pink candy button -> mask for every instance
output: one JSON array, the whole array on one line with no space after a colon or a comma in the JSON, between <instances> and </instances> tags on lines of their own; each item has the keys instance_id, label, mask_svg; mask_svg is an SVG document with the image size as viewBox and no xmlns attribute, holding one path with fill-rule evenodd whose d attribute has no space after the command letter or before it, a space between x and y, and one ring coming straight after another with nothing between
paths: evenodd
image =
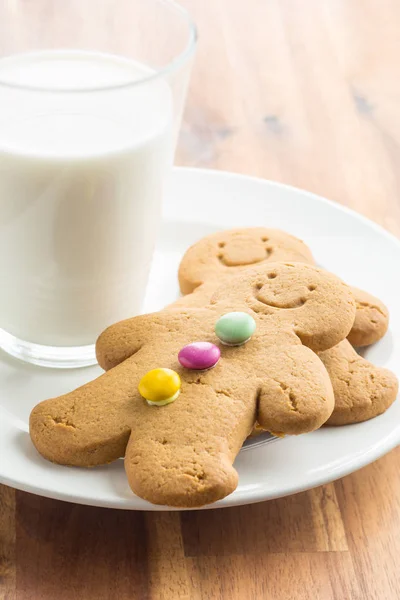
<instances>
[{"instance_id":1,"label":"pink candy button","mask_svg":"<svg viewBox=\"0 0 400 600\"><path fill-rule=\"evenodd\" d=\"M200 370L208 369L216 365L220 357L220 349L214 344L207 342L194 342L183 347L178 354L178 359L181 365L187 369Z\"/></svg>"}]
</instances>

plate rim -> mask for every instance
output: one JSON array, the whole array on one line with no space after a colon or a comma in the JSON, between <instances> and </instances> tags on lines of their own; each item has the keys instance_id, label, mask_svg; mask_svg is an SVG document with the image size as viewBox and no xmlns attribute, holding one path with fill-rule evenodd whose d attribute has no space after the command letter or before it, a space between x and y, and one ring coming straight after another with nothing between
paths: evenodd
<instances>
[{"instance_id":1,"label":"plate rim","mask_svg":"<svg viewBox=\"0 0 400 600\"><path fill-rule=\"evenodd\" d=\"M200 507L188 508L176 508L163 505L155 505L145 501L146 506L138 506L125 502L124 497L106 502L100 499L90 499L82 495L67 494L62 492L50 491L37 485L25 484L21 482L14 483L10 478L4 477L0 474L0 484L21 491L42 497L75 504L111 509L153 512L181 512L205 510L214 510L254 504L286 497L307 491L339 480L359 470L381 458L400 445L400 423L397 429L387 439L386 443L379 445L379 451L370 456L371 449L363 453L362 458L356 456L334 477L328 474L316 478L301 486L288 486L282 491L274 492L266 494L262 489L248 492L247 498L230 499L232 494L215 503ZM80 467L67 467L75 469Z\"/></svg>"},{"instance_id":2,"label":"plate rim","mask_svg":"<svg viewBox=\"0 0 400 600\"><path fill-rule=\"evenodd\" d=\"M211 175L215 177L239 178L239 179L265 184L272 187L276 187L288 190L297 194L305 195L317 200L321 203L343 212L363 222L367 225L375 229L377 233L383 234L388 239L394 243L400 248L400 239L381 225L365 215L347 206L311 191L278 181L250 175L223 170L180 166L174 166L172 172L181 172L199 174L207 176Z\"/></svg>"}]
</instances>

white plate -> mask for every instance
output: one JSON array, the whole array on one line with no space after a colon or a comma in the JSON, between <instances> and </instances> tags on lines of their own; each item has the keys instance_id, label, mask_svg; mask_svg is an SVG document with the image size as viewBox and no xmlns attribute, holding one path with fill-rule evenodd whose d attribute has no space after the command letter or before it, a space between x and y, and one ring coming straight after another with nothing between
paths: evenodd
<instances>
[{"instance_id":1,"label":"white plate","mask_svg":"<svg viewBox=\"0 0 400 600\"><path fill-rule=\"evenodd\" d=\"M284 229L304 239L310 246L321 265L339 274L344 280L378 295L388 306L391 313L390 331L384 339L366 352L368 358L399 373L400 357L400 301L398 278L400 259L400 242L373 223L351 211L312 194L275 183L227 173L176 168L167 187L163 227L150 281L146 311L155 310L173 300L178 293L176 271L182 254L192 242L211 232L229 227L262 225ZM36 494L91 505L129 509L164 510L135 497L129 490L121 460L107 466L85 470L54 465L41 458L31 445L28 433L28 416L31 408L40 400L64 393L86 382L101 371L95 367L72 371L58 371L30 366L2 355L0 361L0 482ZM315 433L285 439L273 444L255 444L239 454L235 464L240 476L238 488L233 494L212 506L216 508L255 502L295 493L339 478L375 460L400 443L400 403L398 399L384 415L362 424L335 428L323 428Z\"/></svg>"}]
</instances>

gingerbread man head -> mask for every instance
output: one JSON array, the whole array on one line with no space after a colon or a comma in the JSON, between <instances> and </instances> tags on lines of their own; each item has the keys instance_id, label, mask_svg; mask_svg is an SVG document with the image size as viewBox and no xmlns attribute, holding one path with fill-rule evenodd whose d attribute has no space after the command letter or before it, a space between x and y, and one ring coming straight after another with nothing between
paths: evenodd
<instances>
[{"instance_id":1,"label":"gingerbread man head","mask_svg":"<svg viewBox=\"0 0 400 600\"><path fill-rule=\"evenodd\" d=\"M299 239L280 230L259 227L228 230L208 235L190 247L186 252L180 264L179 271L179 281L182 294L188 294L206 282L208 286L211 281L215 283L241 274L250 266L260 266L266 262L293 261L314 264L313 256L306 244Z\"/></svg>"},{"instance_id":2,"label":"gingerbread man head","mask_svg":"<svg viewBox=\"0 0 400 600\"><path fill-rule=\"evenodd\" d=\"M296 434L311 431L322 425L330 417L334 402L331 384L325 368L314 352L335 345L347 335L354 319L355 305L349 289L337 278L315 267L298 263L271 263L257 268L233 281L228 290L225 285L215 293L209 305L202 309L168 310L130 320L129 330L131 354L129 358L94 381L69 394L42 402L32 410L30 422L30 435L37 449L47 459L63 464L89 466L107 463L125 454L125 466L130 486L136 494L154 503L182 507L200 506L217 500L232 492L237 484L237 474L232 464L243 442L252 429L256 419L266 430L287 434ZM158 368L171 369L181 381L180 393L166 406L151 406L138 392L139 385L148 372ZM229 346L220 342L215 332L220 330L220 319L233 311L243 313L256 324L250 340L239 346ZM178 358L181 349L194 342L207 342L217 347L221 356L214 368L204 371L183 367ZM121 324L121 338L127 333Z\"/></svg>"}]
</instances>

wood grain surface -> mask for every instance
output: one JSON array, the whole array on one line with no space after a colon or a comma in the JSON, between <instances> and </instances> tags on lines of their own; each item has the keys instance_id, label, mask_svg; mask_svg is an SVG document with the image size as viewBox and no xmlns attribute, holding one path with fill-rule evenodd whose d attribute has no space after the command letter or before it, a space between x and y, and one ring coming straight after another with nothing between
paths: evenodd
<instances>
[{"instance_id":1,"label":"wood grain surface","mask_svg":"<svg viewBox=\"0 0 400 600\"><path fill-rule=\"evenodd\" d=\"M400 448L373 464L337 482L296 496L251 506L217 511L174 513L134 513L93 508L54 501L0 487L0 600L304 600L397 600L400 596L400 479L399 472ZM179 164L230 170L281 181L314 191L358 210L399 236L400 230L400 2L394 0L184 0L199 25L200 41L177 157Z\"/></svg>"}]
</instances>

